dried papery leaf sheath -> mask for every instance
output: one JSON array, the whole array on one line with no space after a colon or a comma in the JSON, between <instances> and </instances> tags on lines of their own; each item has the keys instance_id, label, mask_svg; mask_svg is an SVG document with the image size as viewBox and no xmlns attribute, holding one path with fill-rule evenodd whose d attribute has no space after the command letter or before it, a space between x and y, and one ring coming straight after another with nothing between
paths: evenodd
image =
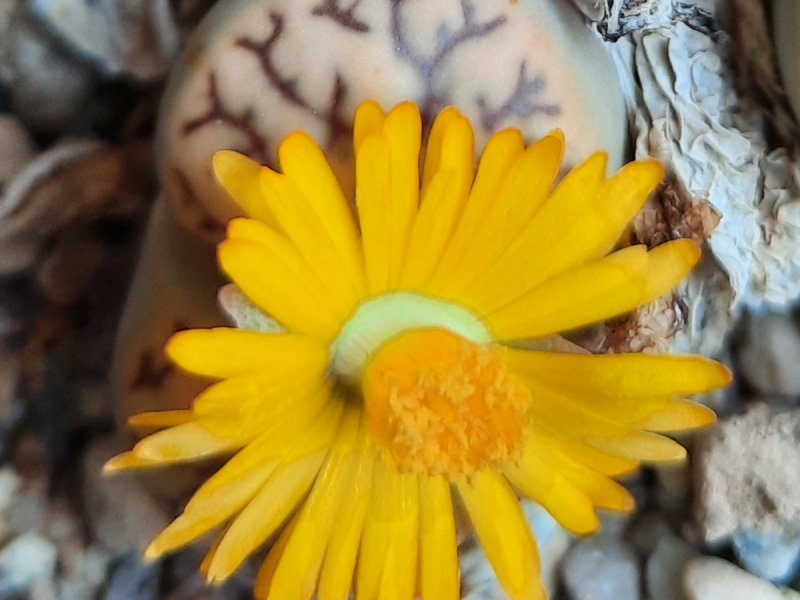
<instances>
[{"instance_id":1,"label":"dried papery leaf sheath","mask_svg":"<svg viewBox=\"0 0 800 600\"><path fill-rule=\"evenodd\" d=\"M275 172L233 152L219 152L213 161L217 178L249 217L233 220L217 254L221 266L248 301L280 325L271 328L194 330L176 333L167 345L167 355L185 371L214 380L189 410L139 415L133 424L161 429L106 465L109 471L153 467L219 455L232 458L195 493L183 512L148 548L147 557L156 558L226 524L204 565L209 582L226 580L255 549L277 535L256 583L258 598L345 598L352 585L358 598L459 598L459 580L452 494L457 492L501 584L512 599L543 599L535 544L518 503L518 494L542 504L566 529L585 535L599 527L595 508L626 512L634 509L631 495L611 478L635 470L640 461L682 460L685 449L658 432L693 429L714 422L712 411L682 398L728 384L730 375L722 365L696 356L592 355L520 349L519 340L544 339L631 311L671 290L697 262L699 249L691 240L674 241L649 251L639 246L612 251L622 231L663 176L655 161L634 162L606 178L604 154L594 154L556 183L565 141L557 131L525 148L517 131L501 131L488 142L475 172L471 126L455 109L445 109L433 126L422 173L418 172L421 130L418 108L406 102L386 113L368 101L357 110L354 129L357 221L320 149L302 132L289 136L280 147L281 172Z\"/></svg>"}]
</instances>

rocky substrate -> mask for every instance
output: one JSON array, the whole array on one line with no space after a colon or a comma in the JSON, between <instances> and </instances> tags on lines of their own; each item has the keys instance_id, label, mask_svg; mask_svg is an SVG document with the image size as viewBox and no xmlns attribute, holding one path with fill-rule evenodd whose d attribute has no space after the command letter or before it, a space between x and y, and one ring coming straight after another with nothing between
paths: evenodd
<instances>
[{"instance_id":1,"label":"rocky substrate","mask_svg":"<svg viewBox=\"0 0 800 600\"><path fill-rule=\"evenodd\" d=\"M228 600L249 598L256 560L223 587L207 588L197 570L205 549L201 543L157 563L142 564L140 551L180 508L172 495L152 493L160 485L134 475L105 480L99 474L102 463L122 446L115 434L108 377L114 335L149 209L156 192L152 153L153 124L166 73L183 42L212 2L201 0L151 0L137 12L124 7L135 3L107 1L102 19L88 9L89 2L0 0L0 600ZM800 530L800 326L785 302L779 311L729 316L712 346L736 373L736 387L707 399L721 417L716 427L684 441L690 449L691 461L679 467L648 469L626 482L640 505L631 517L604 515L602 533L584 540L570 537L536 506L525 506L539 542L545 582L556 600L769 600L800 599ZM461 553L465 598L501 598L478 547L466 541ZM657 319L634 318L636 336L612 327L607 337L625 349L658 335ZM696 26L703 14L687 10L663 17ZM633 34L633 17L623 26L617 13L616 30L603 30L607 38ZM158 364L142 365L142 380L160 376ZM598 19L598 2L579 1L588 16ZM671 2L608 2L613 5L671 6ZM671 224L670 235L684 225L680 219Z\"/></svg>"}]
</instances>

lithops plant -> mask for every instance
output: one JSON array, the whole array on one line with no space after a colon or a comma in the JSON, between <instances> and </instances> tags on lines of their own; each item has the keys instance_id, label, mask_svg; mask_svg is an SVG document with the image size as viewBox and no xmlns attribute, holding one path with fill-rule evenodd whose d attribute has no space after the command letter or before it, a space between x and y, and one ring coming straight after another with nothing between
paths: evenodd
<instances>
[{"instance_id":1,"label":"lithops plant","mask_svg":"<svg viewBox=\"0 0 800 600\"><path fill-rule=\"evenodd\" d=\"M406 99L418 103L427 121L446 104L456 105L476 127L478 150L492 132L514 125L531 139L559 127L568 139L566 162L570 166L597 149L607 150L611 169L622 163L626 136L624 106L613 62L572 4L547 0L280 0L220 0L197 31L174 72L163 103L158 133L158 166L164 193L156 208L119 336L114 373L119 418L138 412L187 405L197 388L168 365L160 352L165 339L176 329L225 322L212 306L219 280L212 249L237 209L211 177L211 157L216 150L228 148L244 152L261 163L276 166L277 142L293 130L305 130L323 146L347 192L352 190L351 116L359 102L370 97L386 108Z\"/></svg>"}]
</instances>

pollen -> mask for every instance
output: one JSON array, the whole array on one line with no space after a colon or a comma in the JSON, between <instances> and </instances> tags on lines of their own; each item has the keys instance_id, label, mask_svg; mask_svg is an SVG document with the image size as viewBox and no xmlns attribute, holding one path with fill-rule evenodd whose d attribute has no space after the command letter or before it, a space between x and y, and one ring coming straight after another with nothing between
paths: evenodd
<instances>
[{"instance_id":1,"label":"pollen","mask_svg":"<svg viewBox=\"0 0 800 600\"><path fill-rule=\"evenodd\" d=\"M444 329L426 329L409 332L387 343L368 363L362 382L368 425L375 439L390 452L400 471L454 477L487 468L496 468L518 458L522 447L529 403L529 391L506 371L501 346L476 344Z\"/></svg>"}]
</instances>

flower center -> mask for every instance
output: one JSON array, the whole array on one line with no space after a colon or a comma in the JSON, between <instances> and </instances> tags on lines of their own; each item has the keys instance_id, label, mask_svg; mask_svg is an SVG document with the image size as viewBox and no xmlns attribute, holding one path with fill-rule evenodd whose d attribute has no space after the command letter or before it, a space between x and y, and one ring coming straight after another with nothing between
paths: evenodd
<instances>
[{"instance_id":1,"label":"flower center","mask_svg":"<svg viewBox=\"0 0 800 600\"><path fill-rule=\"evenodd\" d=\"M365 367L374 354L388 341L407 331L433 327L446 329L474 342L484 344L492 341L491 335L478 316L466 309L455 304L409 292L393 292L363 302L344 326L331 347L331 368L334 374L352 385L358 386Z\"/></svg>"},{"instance_id":2,"label":"flower center","mask_svg":"<svg viewBox=\"0 0 800 600\"><path fill-rule=\"evenodd\" d=\"M427 329L408 332L383 346L365 368L362 384L368 426L375 439L389 450L401 471L453 477L485 468L493 468L519 457L526 423L529 394L526 388L506 371L500 346L475 344L449 331L441 329Z\"/></svg>"}]
</instances>

